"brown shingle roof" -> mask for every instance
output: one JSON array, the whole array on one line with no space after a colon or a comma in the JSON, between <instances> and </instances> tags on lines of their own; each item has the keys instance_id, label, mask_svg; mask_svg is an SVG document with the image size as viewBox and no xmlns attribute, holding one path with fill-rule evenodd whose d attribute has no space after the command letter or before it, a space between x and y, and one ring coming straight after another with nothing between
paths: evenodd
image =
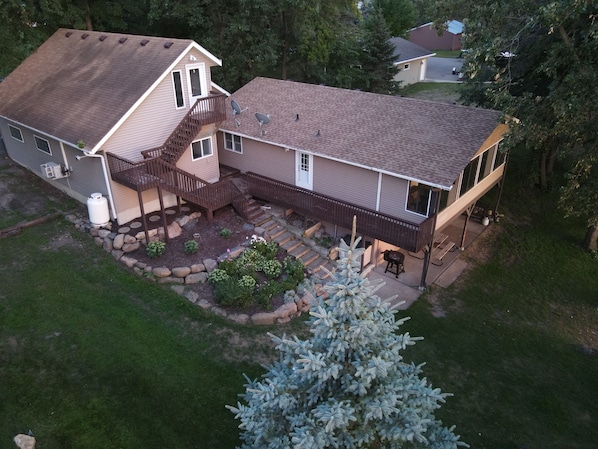
<instances>
[{"instance_id":1,"label":"brown shingle roof","mask_svg":"<svg viewBox=\"0 0 598 449\"><path fill-rule=\"evenodd\" d=\"M92 148L115 126L118 121L189 46L193 44L192 40L172 39L88 31L59 29L0 84L0 115L71 143L82 139ZM172 44L166 49L168 41Z\"/></svg>"},{"instance_id":2,"label":"brown shingle roof","mask_svg":"<svg viewBox=\"0 0 598 449\"><path fill-rule=\"evenodd\" d=\"M448 189L499 123L500 113L496 111L336 88L263 78L256 78L232 95L231 100L235 100L245 111L236 117L241 126L236 125L231 107L228 111L227 121L221 125L220 129L289 148L296 149L416 180ZM267 133L262 137L259 124L254 115L257 112L270 115L270 123L262 127Z\"/></svg>"},{"instance_id":3,"label":"brown shingle roof","mask_svg":"<svg viewBox=\"0 0 598 449\"><path fill-rule=\"evenodd\" d=\"M394 47L394 51L393 55L395 64L404 61L408 61L421 58L434 56L436 54L428 50L405 39L398 37L390 38L390 42Z\"/></svg>"}]
</instances>

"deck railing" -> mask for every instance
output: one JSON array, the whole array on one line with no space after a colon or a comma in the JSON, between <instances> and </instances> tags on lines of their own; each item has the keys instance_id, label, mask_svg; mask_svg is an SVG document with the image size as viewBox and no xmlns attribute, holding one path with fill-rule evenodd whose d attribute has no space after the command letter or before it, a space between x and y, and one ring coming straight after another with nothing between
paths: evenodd
<instances>
[{"instance_id":1,"label":"deck railing","mask_svg":"<svg viewBox=\"0 0 598 449\"><path fill-rule=\"evenodd\" d=\"M362 235L378 239L400 247L408 251L419 251L430 242L433 232L433 217L427 219L421 223L413 223L372 210L355 205L269 178L253 173L246 173L249 193L253 196L293 210L303 215L330 222L348 229L352 228L353 215L357 217L357 232Z\"/></svg>"},{"instance_id":2,"label":"deck railing","mask_svg":"<svg viewBox=\"0 0 598 449\"><path fill-rule=\"evenodd\" d=\"M107 153L107 160L111 175L114 180L132 189L141 191L156 187L161 183L160 179L152 175L148 170L148 161L133 162L111 153Z\"/></svg>"},{"instance_id":3,"label":"deck railing","mask_svg":"<svg viewBox=\"0 0 598 449\"><path fill-rule=\"evenodd\" d=\"M160 158L153 158L138 162L133 162L108 152L107 158L111 173L114 180L135 190L141 191L160 186L164 190L172 193L203 208L207 211L208 218L211 222L214 211L231 204L242 217L248 218L248 204L244 196L230 178L214 183L210 183L171 164Z\"/></svg>"},{"instance_id":4,"label":"deck railing","mask_svg":"<svg viewBox=\"0 0 598 449\"><path fill-rule=\"evenodd\" d=\"M204 125L215 123L226 119L226 107L225 103L226 95L222 94L214 94L205 98L197 100L177 126L166 140L162 146L142 151L143 158L150 158L161 157L168 162L175 163L183 154Z\"/></svg>"}]
</instances>

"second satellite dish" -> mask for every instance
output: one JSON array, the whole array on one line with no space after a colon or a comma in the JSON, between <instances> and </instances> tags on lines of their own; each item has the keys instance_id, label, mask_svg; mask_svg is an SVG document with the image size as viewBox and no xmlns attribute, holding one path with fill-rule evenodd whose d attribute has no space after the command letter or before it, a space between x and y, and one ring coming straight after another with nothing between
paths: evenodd
<instances>
[{"instance_id":1,"label":"second satellite dish","mask_svg":"<svg viewBox=\"0 0 598 449\"><path fill-rule=\"evenodd\" d=\"M258 113L255 114L256 118L260 124L260 125L269 124L270 121L270 117L269 116L258 112Z\"/></svg>"}]
</instances>

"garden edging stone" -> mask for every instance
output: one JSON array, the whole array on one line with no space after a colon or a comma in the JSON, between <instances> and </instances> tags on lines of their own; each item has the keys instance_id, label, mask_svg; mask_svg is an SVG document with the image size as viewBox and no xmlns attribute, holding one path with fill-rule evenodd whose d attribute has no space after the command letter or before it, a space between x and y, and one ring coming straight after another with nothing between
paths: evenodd
<instances>
[{"instance_id":1,"label":"garden edging stone","mask_svg":"<svg viewBox=\"0 0 598 449\"><path fill-rule=\"evenodd\" d=\"M268 325L287 323L292 319L309 310L310 299L308 294L302 296L296 295L294 302L287 302L272 312L258 312L251 315L236 312L229 314L223 309L204 298L200 299L196 292L186 290L184 284L206 283L210 272L217 268L219 261L238 257L245 250L243 246L236 247L214 259L209 258L189 266L174 267L170 268L165 266L153 267L124 254L138 250L145 241L145 232L139 232L134 236L129 235L127 227L121 227L112 232L112 222L101 228L94 227L89 220L69 213L65 218L74 224L75 228L90 235L96 244L138 275L163 284L172 284L172 290L203 309L239 324ZM154 228L148 232L151 239L161 233ZM266 231L262 228L254 228L262 236ZM177 228L181 222L185 222L184 218L178 218ZM185 216L189 218L186 223L194 218Z\"/></svg>"}]
</instances>

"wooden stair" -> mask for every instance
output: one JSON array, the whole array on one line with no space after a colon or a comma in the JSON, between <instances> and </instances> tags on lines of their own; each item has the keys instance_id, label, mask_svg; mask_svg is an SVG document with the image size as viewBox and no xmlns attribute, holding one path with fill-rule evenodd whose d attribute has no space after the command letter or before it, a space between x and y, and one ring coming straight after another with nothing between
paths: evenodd
<instances>
[{"instance_id":1,"label":"wooden stair","mask_svg":"<svg viewBox=\"0 0 598 449\"><path fill-rule=\"evenodd\" d=\"M300 260L311 275L315 275L323 279L329 277L336 267L335 261L329 259L326 254L327 251L318 247L312 239L306 238L301 235L301 231L294 229L283 220L272 217L265 221L260 225L265 231L267 238L278 243L288 254Z\"/></svg>"}]
</instances>

